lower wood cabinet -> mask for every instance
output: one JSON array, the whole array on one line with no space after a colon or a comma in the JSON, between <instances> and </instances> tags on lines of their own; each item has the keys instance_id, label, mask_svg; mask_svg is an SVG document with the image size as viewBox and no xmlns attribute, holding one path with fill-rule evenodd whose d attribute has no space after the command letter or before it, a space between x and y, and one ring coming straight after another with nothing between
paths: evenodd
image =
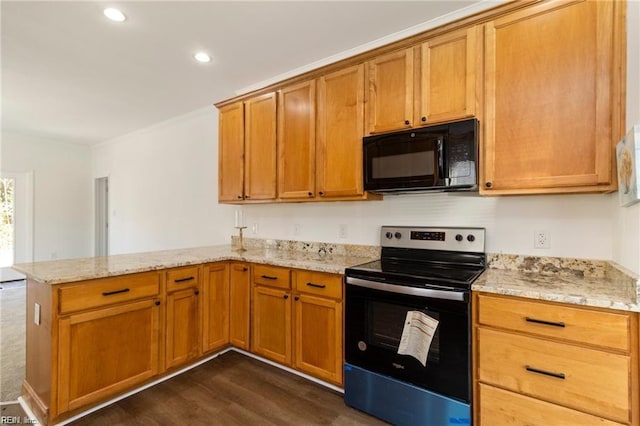
<instances>
[{"instance_id":1,"label":"lower wood cabinet","mask_svg":"<svg viewBox=\"0 0 640 426\"><path fill-rule=\"evenodd\" d=\"M230 297L230 277L229 272L230 266L226 261L213 264L205 265L203 269L202 302L202 349L204 353L220 349L229 344Z\"/></svg>"},{"instance_id":2,"label":"lower wood cabinet","mask_svg":"<svg viewBox=\"0 0 640 426\"><path fill-rule=\"evenodd\" d=\"M184 364L198 357L202 352L201 329L201 310L199 276L199 266L171 270L166 273L167 279L166 314L165 365L167 369ZM175 288L180 288L180 290L170 291Z\"/></svg>"},{"instance_id":3,"label":"lower wood cabinet","mask_svg":"<svg viewBox=\"0 0 640 426\"><path fill-rule=\"evenodd\" d=\"M158 373L160 302L153 299L146 299L86 312L75 313L59 319L58 324L58 412L66 412L100 400L117 392L147 380Z\"/></svg>"},{"instance_id":4,"label":"lower wood cabinet","mask_svg":"<svg viewBox=\"0 0 640 426\"><path fill-rule=\"evenodd\" d=\"M268 267L254 265L253 280L252 339L251 351L257 354L334 384L341 386L343 365L342 275L298 270L290 271L285 268ZM272 280L264 277L278 277ZM273 282L273 286L264 285Z\"/></svg>"},{"instance_id":5,"label":"lower wood cabinet","mask_svg":"<svg viewBox=\"0 0 640 426\"><path fill-rule=\"evenodd\" d=\"M252 352L290 367L292 358L291 349L291 303L290 290L256 285L253 289L251 348Z\"/></svg>"},{"instance_id":6,"label":"lower wood cabinet","mask_svg":"<svg viewBox=\"0 0 640 426\"><path fill-rule=\"evenodd\" d=\"M27 309L27 365L23 396L42 424L55 424L81 411L202 358L203 354L221 350L230 344L336 385L342 386L343 350L342 276L338 275L239 262L218 262L51 286L28 280L27 303L29 307L39 306L40 318L35 317L36 308Z\"/></svg>"},{"instance_id":7,"label":"lower wood cabinet","mask_svg":"<svg viewBox=\"0 0 640 426\"><path fill-rule=\"evenodd\" d=\"M245 350L250 350L250 312L251 286L250 265L246 263L240 263L232 262L230 265L230 275L229 284L230 292L229 325L229 342L235 347Z\"/></svg>"},{"instance_id":8,"label":"lower wood cabinet","mask_svg":"<svg viewBox=\"0 0 640 426\"><path fill-rule=\"evenodd\" d=\"M534 425L565 424L569 425L606 424L639 425L638 336L638 313L598 309L485 294L474 294L474 341L475 425Z\"/></svg>"}]
</instances>

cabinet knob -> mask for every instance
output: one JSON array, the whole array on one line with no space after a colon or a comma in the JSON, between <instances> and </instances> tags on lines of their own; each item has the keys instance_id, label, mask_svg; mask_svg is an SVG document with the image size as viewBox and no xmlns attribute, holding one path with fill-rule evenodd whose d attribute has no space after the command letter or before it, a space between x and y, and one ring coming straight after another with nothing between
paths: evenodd
<instances>
[{"instance_id":1,"label":"cabinet knob","mask_svg":"<svg viewBox=\"0 0 640 426\"><path fill-rule=\"evenodd\" d=\"M299 296L295 296L294 299L296 301L300 300L299 299Z\"/></svg>"},{"instance_id":2,"label":"cabinet knob","mask_svg":"<svg viewBox=\"0 0 640 426\"><path fill-rule=\"evenodd\" d=\"M422 118L421 116L421 121L424 122L428 121L427 120L427 119L424 115Z\"/></svg>"},{"instance_id":3,"label":"cabinet knob","mask_svg":"<svg viewBox=\"0 0 640 426\"><path fill-rule=\"evenodd\" d=\"M243 267L242 270L244 272L248 271L248 268L247 267Z\"/></svg>"},{"instance_id":4,"label":"cabinet knob","mask_svg":"<svg viewBox=\"0 0 640 426\"><path fill-rule=\"evenodd\" d=\"M287 294L286 293L283 297L285 298L283 299L288 299L289 295Z\"/></svg>"},{"instance_id":5,"label":"cabinet knob","mask_svg":"<svg viewBox=\"0 0 640 426\"><path fill-rule=\"evenodd\" d=\"M155 305L158 306L162 303L159 301L155 301Z\"/></svg>"},{"instance_id":6,"label":"cabinet knob","mask_svg":"<svg viewBox=\"0 0 640 426\"><path fill-rule=\"evenodd\" d=\"M237 199L240 200L244 199L243 198L243 196L241 195L237 195Z\"/></svg>"},{"instance_id":7,"label":"cabinet knob","mask_svg":"<svg viewBox=\"0 0 640 426\"><path fill-rule=\"evenodd\" d=\"M195 288L194 293L196 296L200 294L198 293L200 293L198 289L196 289Z\"/></svg>"},{"instance_id":8,"label":"cabinet knob","mask_svg":"<svg viewBox=\"0 0 640 426\"><path fill-rule=\"evenodd\" d=\"M324 196L324 191L320 191L319 194L320 196Z\"/></svg>"},{"instance_id":9,"label":"cabinet knob","mask_svg":"<svg viewBox=\"0 0 640 426\"><path fill-rule=\"evenodd\" d=\"M249 195L245 195L244 197L245 199L249 199L251 197Z\"/></svg>"},{"instance_id":10,"label":"cabinet knob","mask_svg":"<svg viewBox=\"0 0 640 426\"><path fill-rule=\"evenodd\" d=\"M404 123L406 125L410 125L410 121L409 120L405 120Z\"/></svg>"},{"instance_id":11,"label":"cabinet knob","mask_svg":"<svg viewBox=\"0 0 640 426\"><path fill-rule=\"evenodd\" d=\"M308 196L311 197L313 197L313 192L308 192Z\"/></svg>"},{"instance_id":12,"label":"cabinet knob","mask_svg":"<svg viewBox=\"0 0 640 426\"><path fill-rule=\"evenodd\" d=\"M492 182L486 182L485 185L486 188L491 188L492 186Z\"/></svg>"}]
</instances>

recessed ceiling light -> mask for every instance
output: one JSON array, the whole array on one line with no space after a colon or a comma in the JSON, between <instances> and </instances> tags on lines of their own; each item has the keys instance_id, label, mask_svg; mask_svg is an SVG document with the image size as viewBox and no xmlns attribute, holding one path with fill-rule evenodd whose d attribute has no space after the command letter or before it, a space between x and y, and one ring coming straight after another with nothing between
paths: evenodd
<instances>
[{"instance_id":1,"label":"recessed ceiling light","mask_svg":"<svg viewBox=\"0 0 640 426\"><path fill-rule=\"evenodd\" d=\"M122 22L126 20L126 16L119 10L115 8L105 8L103 14L108 18L114 21L118 22Z\"/></svg>"},{"instance_id":2,"label":"recessed ceiling light","mask_svg":"<svg viewBox=\"0 0 640 426\"><path fill-rule=\"evenodd\" d=\"M204 63L210 62L211 60L210 56L206 53L202 52L197 52L199 53L194 54L194 58L199 62Z\"/></svg>"}]
</instances>

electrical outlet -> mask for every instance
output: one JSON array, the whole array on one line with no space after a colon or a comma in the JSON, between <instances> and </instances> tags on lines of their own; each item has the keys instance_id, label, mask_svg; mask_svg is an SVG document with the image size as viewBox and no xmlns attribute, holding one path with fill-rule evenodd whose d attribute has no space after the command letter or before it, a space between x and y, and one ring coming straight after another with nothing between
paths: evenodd
<instances>
[{"instance_id":1,"label":"electrical outlet","mask_svg":"<svg viewBox=\"0 0 640 426\"><path fill-rule=\"evenodd\" d=\"M536 230L538 231L534 231L534 248L541 249L549 249L551 246L551 242L550 235L548 231L540 230Z\"/></svg>"},{"instance_id":2,"label":"electrical outlet","mask_svg":"<svg viewBox=\"0 0 640 426\"><path fill-rule=\"evenodd\" d=\"M293 232L294 236L299 236L301 231L301 227L300 224L294 224Z\"/></svg>"},{"instance_id":3,"label":"electrical outlet","mask_svg":"<svg viewBox=\"0 0 640 426\"><path fill-rule=\"evenodd\" d=\"M259 230L259 227L257 222L254 222L251 227L251 230L252 234L258 234Z\"/></svg>"},{"instance_id":4,"label":"electrical outlet","mask_svg":"<svg viewBox=\"0 0 640 426\"><path fill-rule=\"evenodd\" d=\"M348 234L347 229L347 225L345 224L340 224L339 226L339 230L338 235L340 239L346 239Z\"/></svg>"}]
</instances>

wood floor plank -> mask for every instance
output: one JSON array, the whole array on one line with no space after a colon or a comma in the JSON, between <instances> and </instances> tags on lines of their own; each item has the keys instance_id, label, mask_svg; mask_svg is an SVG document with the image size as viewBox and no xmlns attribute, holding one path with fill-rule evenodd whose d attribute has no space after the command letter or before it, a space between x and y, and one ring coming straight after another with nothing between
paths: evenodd
<instances>
[{"instance_id":1,"label":"wood floor plank","mask_svg":"<svg viewBox=\"0 0 640 426\"><path fill-rule=\"evenodd\" d=\"M382 425L386 423L345 405L341 394L287 372L235 352L229 352L219 357L180 375L118 402L74 422L76 426L164 425L223 425L227 426L260 425L270 426L303 425Z\"/></svg>"}]
</instances>

